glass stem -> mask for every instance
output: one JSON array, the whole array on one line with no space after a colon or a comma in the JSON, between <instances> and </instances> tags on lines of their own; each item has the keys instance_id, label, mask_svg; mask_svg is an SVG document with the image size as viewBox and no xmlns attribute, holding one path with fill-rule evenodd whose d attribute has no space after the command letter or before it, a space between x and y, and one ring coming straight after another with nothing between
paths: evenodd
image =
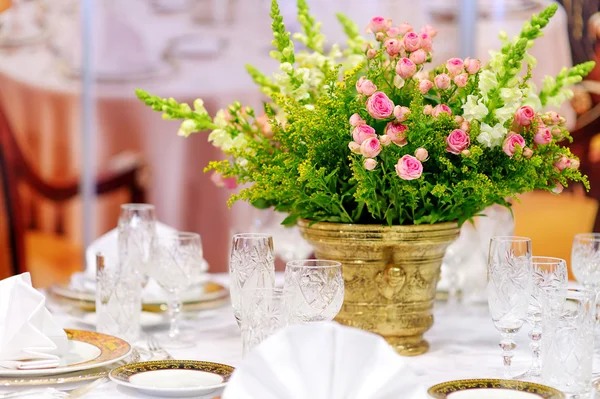
<instances>
[{"instance_id":1,"label":"glass stem","mask_svg":"<svg viewBox=\"0 0 600 399\"><path fill-rule=\"evenodd\" d=\"M541 347L540 343L542 336L542 331L540 327L539 323L535 323L535 324L529 333L530 343L530 347L532 351L532 362L529 374L533 376L540 376L541 372L541 363L540 359Z\"/></svg>"},{"instance_id":2,"label":"glass stem","mask_svg":"<svg viewBox=\"0 0 600 399\"><path fill-rule=\"evenodd\" d=\"M501 332L502 338L500 346L503 351L502 356L503 356L504 370L504 379L512 379L512 374L511 367L513 355L513 351L516 346L514 339L514 333L510 332Z\"/></svg>"},{"instance_id":3,"label":"glass stem","mask_svg":"<svg viewBox=\"0 0 600 399\"><path fill-rule=\"evenodd\" d=\"M169 337L174 340L178 339L180 334L179 326L179 322L181 311L182 305L182 301L180 298L179 291L175 290L176 291L169 291L169 310L170 322Z\"/></svg>"}]
</instances>

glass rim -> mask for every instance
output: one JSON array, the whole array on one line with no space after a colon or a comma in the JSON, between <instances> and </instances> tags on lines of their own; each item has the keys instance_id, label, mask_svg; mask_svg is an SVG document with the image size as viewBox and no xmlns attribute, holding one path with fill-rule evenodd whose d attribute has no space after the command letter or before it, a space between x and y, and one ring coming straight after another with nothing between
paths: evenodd
<instances>
[{"instance_id":1,"label":"glass rim","mask_svg":"<svg viewBox=\"0 0 600 399\"><path fill-rule=\"evenodd\" d=\"M273 238L271 234L261 233L237 233L233 235L232 239L241 238L264 238L271 239Z\"/></svg>"},{"instance_id":2,"label":"glass rim","mask_svg":"<svg viewBox=\"0 0 600 399\"><path fill-rule=\"evenodd\" d=\"M592 233L579 233L575 235L575 239L579 239L595 241L597 240L600 241L600 233L594 232L590 232Z\"/></svg>"},{"instance_id":3,"label":"glass rim","mask_svg":"<svg viewBox=\"0 0 600 399\"><path fill-rule=\"evenodd\" d=\"M490 238L490 241L515 242L531 242L531 239L527 237L519 236L494 236Z\"/></svg>"},{"instance_id":4,"label":"glass rim","mask_svg":"<svg viewBox=\"0 0 600 399\"><path fill-rule=\"evenodd\" d=\"M566 266L566 260L562 258L553 257L547 256L532 256L531 259L532 263L539 264L548 264L546 265L564 263Z\"/></svg>"},{"instance_id":5,"label":"glass rim","mask_svg":"<svg viewBox=\"0 0 600 399\"><path fill-rule=\"evenodd\" d=\"M299 259L295 260L291 260L286 263L286 267L301 267L315 269L328 268L332 268L341 267L342 263L338 261L323 259ZM313 262L315 264L309 264ZM317 264L322 263L324 264Z\"/></svg>"},{"instance_id":6,"label":"glass rim","mask_svg":"<svg viewBox=\"0 0 600 399\"><path fill-rule=\"evenodd\" d=\"M124 204L121 204L120 207L121 210L155 210L155 206L151 204L143 203L128 203Z\"/></svg>"}]
</instances>

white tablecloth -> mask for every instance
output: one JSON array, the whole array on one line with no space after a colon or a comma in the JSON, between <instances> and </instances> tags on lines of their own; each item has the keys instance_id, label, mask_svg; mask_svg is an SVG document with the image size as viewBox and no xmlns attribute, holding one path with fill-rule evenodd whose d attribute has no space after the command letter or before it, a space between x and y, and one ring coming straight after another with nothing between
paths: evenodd
<instances>
[{"instance_id":1,"label":"white tablecloth","mask_svg":"<svg viewBox=\"0 0 600 399\"><path fill-rule=\"evenodd\" d=\"M502 378L502 366L501 351L498 346L500 335L493 325L486 304L448 309L445 303L436 303L434 327L425 335L432 347L429 352L421 356L406 358L423 385L427 387L443 381L466 378ZM236 366L241 360L241 342L240 333L229 305L207 314L196 322L185 322L184 333L192 331L197 337L197 345L193 348L168 351L176 358L219 362ZM119 398L151 398L136 391L108 382L84 397L92 399ZM529 364L530 356L527 346L527 325L517 336L518 347L515 353L514 364L515 371L525 371ZM54 313L65 328L84 328L75 320L66 314ZM211 278L222 283L227 283L229 277L225 274L215 274ZM217 394L211 394L205 399L211 399Z\"/></svg>"}]
</instances>

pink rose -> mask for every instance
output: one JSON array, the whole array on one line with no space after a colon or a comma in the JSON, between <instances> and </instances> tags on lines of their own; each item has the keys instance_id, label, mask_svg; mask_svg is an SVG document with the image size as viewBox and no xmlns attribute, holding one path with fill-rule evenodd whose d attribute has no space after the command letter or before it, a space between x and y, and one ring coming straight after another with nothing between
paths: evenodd
<instances>
[{"instance_id":1,"label":"pink rose","mask_svg":"<svg viewBox=\"0 0 600 399\"><path fill-rule=\"evenodd\" d=\"M437 117L442 113L446 113L451 116L452 114L452 112L448 105L444 104L438 104L440 105L436 105L432 110L431 114L433 117Z\"/></svg>"},{"instance_id":2,"label":"pink rose","mask_svg":"<svg viewBox=\"0 0 600 399\"><path fill-rule=\"evenodd\" d=\"M559 124L560 122L560 118L561 118L559 114L553 111L550 111L545 114L546 123L553 124Z\"/></svg>"},{"instance_id":3,"label":"pink rose","mask_svg":"<svg viewBox=\"0 0 600 399\"><path fill-rule=\"evenodd\" d=\"M470 76L466 73L462 73L454 77L454 83L460 88L462 88L466 86L468 82L468 77Z\"/></svg>"},{"instance_id":4,"label":"pink rose","mask_svg":"<svg viewBox=\"0 0 600 399\"><path fill-rule=\"evenodd\" d=\"M367 99L366 107L368 112L373 118L378 119L385 119L391 116L393 112L394 106L393 102L389 99L385 93L381 92L376 92Z\"/></svg>"},{"instance_id":5,"label":"pink rose","mask_svg":"<svg viewBox=\"0 0 600 399\"><path fill-rule=\"evenodd\" d=\"M564 187L559 182L555 182L555 186L552 188L552 192L556 194L561 194L564 189Z\"/></svg>"},{"instance_id":6,"label":"pink rose","mask_svg":"<svg viewBox=\"0 0 600 399\"><path fill-rule=\"evenodd\" d=\"M405 35L405 34L414 30L412 25L406 22L405 22L401 24L400 24L398 28L401 35Z\"/></svg>"},{"instance_id":7,"label":"pink rose","mask_svg":"<svg viewBox=\"0 0 600 399\"><path fill-rule=\"evenodd\" d=\"M479 60L478 59L466 58L463 63L464 67L469 74L475 74L480 70L481 64Z\"/></svg>"},{"instance_id":8,"label":"pink rose","mask_svg":"<svg viewBox=\"0 0 600 399\"><path fill-rule=\"evenodd\" d=\"M368 59L374 59L377 55L377 50L370 48L372 49L367 50L366 55Z\"/></svg>"},{"instance_id":9,"label":"pink rose","mask_svg":"<svg viewBox=\"0 0 600 399\"><path fill-rule=\"evenodd\" d=\"M533 153L533 151L529 148L525 147L523 150L523 155L526 159L530 159L532 157Z\"/></svg>"},{"instance_id":10,"label":"pink rose","mask_svg":"<svg viewBox=\"0 0 600 399\"><path fill-rule=\"evenodd\" d=\"M426 33L421 33L420 38L420 44L421 48L428 52L432 52L432 36Z\"/></svg>"},{"instance_id":11,"label":"pink rose","mask_svg":"<svg viewBox=\"0 0 600 399\"><path fill-rule=\"evenodd\" d=\"M424 79L419 82L419 89L422 94L424 94L428 93L431 88L433 87L433 83L429 80L428 79Z\"/></svg>"},{"instance_id":12,"label":"pink rose","mask_svg":"<svg viewBox=\"0 0 600 399\"><path fill-rule=\"evenodd\" d=\"M467 149L464 150L460 153L465 157L469 157L471 154L469 150Z\"/></svg>"},{"instance_id":13,"label":"pink rose","mask_svg":"<svg viewBox=\"0 0 600 399\"><path fill-rule=\"evenodd\" d=\"M407 32L409 33L405 34L403 39L404 47L406 51L410 52L418 50L420 46L420 38L418 34L414 32Z\"/></svg>"},{"instance_id":14,"label":"pink rose","mask_svg":"<svg viewBox=\"0 0 600 399\"><path fill-rule=\"evenodd\" d=\"M433 111L433 107L431 105L427 104L424 108L423 110L423 114L427 115L431 115Z\"/></svg>"},{"instance_id":15,"label":"pink rose","mask_svg":"<svg viewBox=\"0 0 600 399\"><path fill-rule=\"evenodd\" d=\"M384 18L380 16L375 16L377 17L372 18L368 25L366 29L366 33L371 33L384 32L388 30L391 26L391 20L387 19Z\"/></svg>"},{"instance_id":16,"label":"pink rose","mask_svg":"<svg viewBox=\"0 0 600 399\"><path fill-rule=\"evenodd\" d=\"M421 30L421 33L427 34L433 38L437 35L438 31L431 25L429 24L427 24L423 26Z\"/></svg>"},{"instance_id":17,"label":"pink rose","mask_svg":"<svg viewBox=\"0 0 600 399\"><path fill-rule=\"evenodd\" d=\"M401 32L399 27L395 27L391 26L386 32L386 35L391 38L396 38L401 35Z\"/></svg>"},{"instance_id":18,"label":"pink rose","mask_svg":"<svg viewBox=\"0 0 600 399\"><path fill-rule=\"evenodd\" d=\"M390 136L389 136L386 134L382 135L379 138L381 145L386 146L390 145L392 141Z\"/></svg>"},{"instance_id":19,"label":"pink rose","mask_svg":"<svg viewBox=\"0 0 600 399\"><path fill-rule=\"evenodd\" d=\"M427 61L427 53L422 49L418 49L410 54L409 58L412 61L417 65L419 65Z\"/></svg>"},{"instance_id":20,"label":"pink rose","mask_svg":"<svg viewBox=\"0 0 600 399\"><path fill-rule=\"evenodd\" d=\"M522 126L529 126L536 116L535 111L529 106L521 106L516 112L514 118L514 119L516 123Z\"/></svg>"},{"instance_id":21,"label":"pink rose","mask_svg":"<svg viewBox=\"0 0 600 399\"><path fill-rule=\"evenodd\" d=\"M386 36L385 35L383 32L377 32L375 35L375 37L376 41L381 42L385 39Z\"/></svg>"},{"instance_id":22,"label":"pink rose","mask_svg":"<svg viewBox=\"0 0 600 399\"><path fill-rule=\"evenodd\" d=\"M385 133L391 140L395 144L401 147L407 144L406 136L407 134L407 126L401 123L395 122L389 122L385 128Z\"/></svg>"},{"instance_id":23,"label":"pink rose","mask_svg":"<svg viewBox=\"0 0 600 399\"><path fill-rule=\"evenodd\" d=\"M458 125L463 124L461 123L465 120L464 119L462 116L458 115L457 114L454 118L454 120Z\"/></svg>"},{"instance_id":24,"label":"pink rose","mask_svg":"<svg viewBox=\"0 0 600 399\"><path fill-rule=\"evenodd\" d=\"M363 163L364 166L366 170L372 171L377 166L377 162L375 159L371 158L366 158Z\"/></svg>"},{"instance_id":25,"label":"pink rose","mask_svg":"<svg viewBox=\"0 0 600 399\"><path fill-rule=\"evenodd\" d=\"M503 149L505 153L511 157L514 155L515 150L515 146L518 145L522 148L525 148L525 141L523 137L516 133L512 132L507 135L504 141L503 145Z\"/></svg>"},{"instance_id":26,"label":"pink rose","mask_svg":"<svg viewBox=\"0 0 600 399\"><path fill-rule=\"evenodd\" d=\"M464 131L460 129L455 129L448 135L446 140L447 144L447 152L457 155L467 148L470 144L470 138L468 134Z\"/></svg>"},{"instance_id":27,"label":"pink rose","mask_svg":"<svg viewBox=\"0 0 600 399\"><path fill-rule=\"evenodd\" d=\"M351 151L352 152L356 154L360 154L360 144L354 141L350 141L352 142L349 142L348 146Z\"/></svg>"},{"instance_id":28,"label":"pink rose","mask_svg":"<svg viewBox=\"0 0 600 399\"><path fill-rule=\"evenodd\" d=\"M359 78L359 79L356 83L356 89L358 93L363 94L367 96L371 95L377 91L377 88L375 84L364 76L363 76Z\"/></svg>"},{"instance_id":29,"label":"pink rose","mask_svg":"<svg viewBox=\"0 0 600 399\"><path fill-rule=\"evenodd\" d=\"M357 125L353 130L352 134L353 138L356 143L361 144L368 138L377 136L374 128L370 126L365 124L360 124L362 125Z\"/></svg>"},{"instance_id":30,"label":"pink rose","mask_svg":"<svg viewBox=\"0 0 600 399\"><path fill-rule=\"evenodd\" d=\"M422 163L415 157L407 154L400 158L398 162L395 167L397 172L398 176L404 180L412 180L417 179L422 176L423 168Z\"/></svg>"},{"instance_id":31,"label":"pink rose","mask_svg":"<svg viewBox=\"0 0 600 399\"><path fill-rule=\"evenodd\" d=\"M366 124L366 122L362 119L358 113L354 113L350 118L349 121L350 125L354 127Z\"/></svg>"},{"instance_id":32,"label":"pink rose","mask_svg":"<svg viewBox=\"0 0 600 399\"><path fill-rule=\"evenodd\" d=\"M460 126L460 129L466 132L468 132L470 129L470 122L466 121L463 121Z\"/></svg>"},{"instance_id":33,"label":"pink rose","mask_svg":"<svg viewBox=\"0 0 600 399\"><path fill-rule=\"evenodd\" d=\"M463 72L464 67L463 64L463 60L459 58L451 58L446 62L446 67L450 76L453 77Z\"/></svg>"},{"instance_id":34,"label":"pink rose","mask_svg":"<svg viewBox=\"0 0 600 399\"><path fill-rule=\"evenodd\" d=\"M554 166L560 171L561 171L569 167L570 167L571 160L565 156L563 154L554 164Z\"/></svg>"},{"instance_id":35,"label":"pink rose","mask_svg":"<svg viewBox=\"0 0 600 399\"><path fill-rule=\"evenodd\" d=\"M539 127L534 137L534 142L541 145L549 144L552 141L553 137L551 131L546 127Z\"/></svg>"},{"instance_id":36,"label":"pink rose","mask_svg":"<svg viewBox=\"0 0 600 399\"><path fill-rule=\"evenodd\" d=\"M572 169L578 169L580 165L580 161L576 159L571 159L570 162L569 168Z\"/></svg>"},{"instance_id":37,"label":"pink rose","mask_svg":"<svg viewBox=\"0 0 600 399\"><path fill-rule=\"evenodd\" d=\"M438 75L434 78L434 80L435 84L438 89L448 89L450 86L451 79L450 78L447 74L443 73Z\"/></svg>"},{"instance_id":38,"label":"pink rose","mask_svg":"<svg viewBox=\"0 0 600 399\"><path fill-rule=\"evenodd\" d=\"M235 177L224 178L221 173L217 172L213 172L211 176L211 181L218 187L230 189L234 189L237 188L237 181Z\"/></svg>"},{"instance_id":39,"label":"pink rose","mask_svg":"<svg viewBox=\"0 0 600 399\"><path fill-rule=\"evenodd\" d=\"M396 66L396 72L401 78L406 79L412 77L415 73L417 68L414 62L409 59L410 58L402 57L398 62Z\"/></svg>"},{"instance_id":40,"label":"pink rose","mask_svg":"<svg viewBox=\"0 0 600 399\"><path fill-rule=\"evenodd\" d=\"M554 126L551 130L552 135L558 139L562 138L563 134L563 132L560 127L556 126Z\"/></svg>"},{"instance_id":41,"label":"pink rose","mask_svg":"<svg viewBox=\"0 0 600 399\"><path fill-rule=\"evenodd\" d=\"M381 145L377 137L369 137L362 142L360 150L362 155L365 157L370 158L376 157L381 151Z\"/></svg>"},{"instance_id":42,"label":"pink rose","mask_svg":"<svg viewBox=\"0 0 600 399\"><path fill-rule=\"evenodd\" d=\"M393 113L396 118L398 122L402 122L406 120L411 111L408 107L397 105L394 109Z\"/></svg>"},{"instance_id":43,"label":"pink rose","mask_svg":"<svg viewBox=\"0 0 600 399\"><path fill-rule=\"evenodd\" d=\"M384 45L385 49L389 56L393 57L397 55L401 52L402 48L401 42L397 39L394 38L385 40Z\"/></svg>"},{"instance_id":44,"label":"pink rose","mask_svg":"<svg viewBox=\"0 0 600 399\"><path fill-rule=\"evenodd\" d=\"M415 152L415 156L419 161L423 162L427 160L428 158L428 151L424 148L420 147L422 148L418 148Z\"/></svg>"}]
</instances>

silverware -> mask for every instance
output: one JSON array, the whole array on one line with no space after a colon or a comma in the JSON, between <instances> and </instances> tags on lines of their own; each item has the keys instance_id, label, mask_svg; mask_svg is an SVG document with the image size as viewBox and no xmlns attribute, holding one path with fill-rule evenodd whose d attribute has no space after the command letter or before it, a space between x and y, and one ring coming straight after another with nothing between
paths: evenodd
<instances>
[{"instance_id":1,"label":"silverware","mask_svg":"<svg viewBox=\"0 0 600 399\"><path fill-rule=\"evenodd\" d=\"M82 397L96 388L110 380L106 377L102 378L97 380L91 383L76 389L70 391L66 397L66 399L73 399Z\"/></svg>"},{"instance_id":2,"label":"silverware","mask_svg":"<svg viewBox=\"0 0 600 399\"><path fill-rule=\"evenodd\" d=\"M153 359L160 356L161 360L173 360L174 358L165 350L160 345L154 336L149 334L147 337L147 345L150 352L152 353Z\"/></svg>"}]
</instances>

